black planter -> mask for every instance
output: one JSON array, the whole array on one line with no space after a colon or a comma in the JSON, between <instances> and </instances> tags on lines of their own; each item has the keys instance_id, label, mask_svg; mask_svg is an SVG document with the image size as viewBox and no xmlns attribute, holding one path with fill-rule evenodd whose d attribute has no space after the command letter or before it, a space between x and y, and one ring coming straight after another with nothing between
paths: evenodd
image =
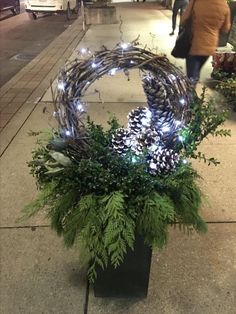
<instances>
[{"instance_id":1,"label":"black planter","mask_svg":"<svg viewBox=\"0 0 236 314\"><path fill-rule=\"evenodd\" d=\"M94 293L95 297L112 297L125 298L136 297L143 298L147 296L152 252L152 250L144 244L142 237L138 235L135 242L134 251L128 250L128 251L123 263L115 270L110 264L107 269L103 270L101 268L97 269L97 279L94 284Z\"/></svg>"}]
</instances>

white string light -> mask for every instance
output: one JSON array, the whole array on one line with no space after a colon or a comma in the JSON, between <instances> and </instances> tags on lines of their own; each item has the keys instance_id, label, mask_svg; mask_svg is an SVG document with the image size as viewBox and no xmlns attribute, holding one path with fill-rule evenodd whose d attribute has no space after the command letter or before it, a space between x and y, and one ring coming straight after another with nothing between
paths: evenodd
<instances>
[{"instance_id":1,"label":"white string light","mask_svg":"<svg viewBox=\"0 0 236 314\"><path fill-rule=\"evenodd\" d=\"M182 122L177 120L175 122L176 127L178 127L182 125Z\"/></svg>"},{"instance_id":2,"label":"white string light","mask_svg":"<svg viewBox=\"0 0 236 314\"><path fill-rule=\"evenodd\" d=\"M131 45L128 43L121 43L121 45L120 45L122 49L126 49Z\"/></svg>"},{"instance_id":3,"label":"white string light","mask_svg":"<svg viewBox=\"0 0 236 314\"><path fill-rule=\"evenodd\" d=\"M162 132L164 132L165 133L170 131L170 126L164 126L161 128Z\"/></svg>"},{"instance_id":4,"label":"white string light","mask_svg":"<svg viewBox=\"0 0 236 314\"><path fill-rule=\"evenodd\" d=\"M86 54L87 53L87 49L85 48L81 48L80 51L82 54Z\"/></svg>"},{"instance_id":5,"label":"white string light","mask_svg":"<svg viewBox=\"0 0 236 314\"><path fill-rule=\"evenodd\" d=\"M118 71L118 68L114 68L110 70L109 73L109 74L113 76L114 74L115 76L117 69Z\"/></svg>"},{"instance_id":6,"label":"white string light","mask_svg":"<svg viewBox=\"0 0 236 314\"><path fill-rule=\"evenodd\" d=\"M179 141L182 142L184 141L184 137L180 135L181 136L178 136Z\"/></svg>"},{"instance_id":7,"label":"white string light","mask_svg":"<svg viewBox=\"0 0 236 314\"><path fill-rule=\"evenodd\" d=\"M70 136L71 134L72 133L68 130L66 130L65 133L66 136Z\"/></svg>"},{"instance_id":8,"label":"white string light","mask_svg":"<svg viewBox=\"0 0 236 314\"><path fill-rule=\"evenodd\" d=\"M184 98L181 98L179 102L183 105L187 102L186 101Z\"/></svg>"},{"instance_id":9,"label":"white string light","mask_svg":"<svg viewBox=\"0 0 236 314\"><path fill-rule=\"evenodd\" d=\"M63 81L59 81L57 87L59 91L65 91L65 83Z\"/></svg>"}]
</instances>

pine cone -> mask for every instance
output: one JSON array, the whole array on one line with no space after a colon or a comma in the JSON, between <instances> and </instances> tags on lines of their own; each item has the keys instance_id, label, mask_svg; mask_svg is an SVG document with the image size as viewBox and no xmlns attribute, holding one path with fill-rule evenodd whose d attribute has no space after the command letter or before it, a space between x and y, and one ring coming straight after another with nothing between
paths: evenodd
<instances>
[{"instance_id":1,"label":"pine cone","mask_svg":"<svg viewBox=\"0 0 236 314\"><path fill-rule=\"evenodd\" d=\"M136 134L143 132L144 129L150 126L151 122L151 113L149 109L145 107L137 107L137 108L131 111L128 116L128 128L130 129L131 133Z\"/></svg>"},{"instance_id":2,"label":"pine cone","mask_svg":"<svg viewBox=\"0 0 236 314\"><path fill-rule=\"evenodd\" d=\"M169 173L173 171L177 166L179 162L179 157L177 153L176 153L171 149L164 149L162 150L158 150L155 152L148 158L149 172L154 175L158 174L160 175L164 175Z\"/></svg>"},{"instance_id":3,"label":"pine cone","mask_svg":"<svg viewBox=\"0 0 236 314\"><path fill-rule=\"evenodd\" d=\"M143 136L140 132L140 134L134 134L131 138L131 149L134 153L138 155L142 153L143 151L144 145Z\"/></svg>"},{"instance_id":4,"label":"pine cone","mask_svg":"<svg viewBox=\"0 0 236 314\"><path fill-rule=\"evenodd\" d=\"M157 131L161 131L162 126L167 123L170 125L174 123L174 119L175 117L173 105L172 106L173 100L172 98L173 96L171 92L169 96L168 94L167 96L166 87L163 82L158 81L153 76L148 76L143 79L143 84L144 90L147 96L148 104L149 108L152 112L153 122Z\"/></svg>"},{"instance_id":5,"label":"pine cone","mask_svg":"<svg viewBox=\"0 0 236 314\"><path fill-rule=\"evenodd\" d=\"M143 146L147 148L147 149L152 151L156 150L160 143L160 134L153 128L148 128L144 134L143 134L142 138L143 142Z\"/></svg>"},{"instance_id":6,"label":"pine cone","mask_svg":"<svg viewBox=\"0 0 236 314\"><path fill-rule=\"evenodd\" d=\"M146 94L147 95L148 105L150 109L157 110L159 107L164 105L167 97L167 95L165 87L162 82L159 82L152 77L144 77L143 82L143 87Z\"/></svg>"},{"instance_id":7,"label":"pine cone","mask_svg":"<svg viewBox=\"0 0 236 314\"><path fill-rule=\"evenodd\" d=\"M130 134L130 132L126 129L122 128L118 128L120 129L117 129L115 134L113 134L112 139L112 148L115 152L119 154L123 154L126 152L127 152L131 145Z\"/></svg>"}]
</instances>

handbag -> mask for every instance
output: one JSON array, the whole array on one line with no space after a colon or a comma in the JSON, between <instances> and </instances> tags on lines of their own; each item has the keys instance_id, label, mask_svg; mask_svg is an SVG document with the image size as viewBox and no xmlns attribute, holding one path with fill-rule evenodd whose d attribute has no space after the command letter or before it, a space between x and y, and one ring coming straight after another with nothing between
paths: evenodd
<instances>
[{"instance_id":1,"label":"handbag","mask_svg":"<svg viewBox=\"0 0 236 314\"><path fill-rule=\"evenodd\" d=\"M172 51L171 50L171 55L175 57L176 58L181 58L183 59L187 57L189 53L191 47L192 41L192 36L193 38L192 31L192 15L194 3L193 4L190 16L185 22L184 26L181 27L179 33L179 34L176 40L175 45Z\"/></svg>"}]
</instances>

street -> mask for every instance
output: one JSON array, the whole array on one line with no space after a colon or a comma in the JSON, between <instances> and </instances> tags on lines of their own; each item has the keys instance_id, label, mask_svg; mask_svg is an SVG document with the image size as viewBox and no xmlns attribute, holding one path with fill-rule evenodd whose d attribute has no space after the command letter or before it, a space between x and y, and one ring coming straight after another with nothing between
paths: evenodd
<instances>
[{"instance_id":1,"label":"street","mask_svg":"<svg viewBox=\"0 0 236 314\"><path fill-rule=\"evenodd\" d=\"M2 12L0 18L0 43L1 47L0 62L0 87L4 85L8 81L28 63L40 53L44 48L48 46L50 42L65 30L77 17L74 13L70 21L66 20L66 15L42 15L36 20L31 19L29 15L24 10L23 0L21 3L21 14L14 16L9 12Z\"/></svg>"}]
</instances>

